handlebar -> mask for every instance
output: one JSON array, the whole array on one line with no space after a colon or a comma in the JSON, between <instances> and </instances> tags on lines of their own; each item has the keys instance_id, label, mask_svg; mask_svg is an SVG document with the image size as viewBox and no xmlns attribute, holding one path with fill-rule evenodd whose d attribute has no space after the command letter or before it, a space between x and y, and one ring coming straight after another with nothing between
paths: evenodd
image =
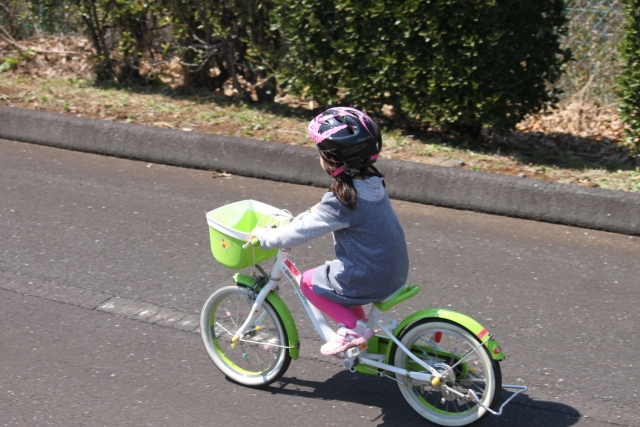
<instances>
[{"instance_id":1,"label":"handlebar","mask_svg":"<svg viewBox=\"0 0 640 427\"><path fill-rule=\"evenodd\" d=\"M259 246L260 243L259 240L255 237L242 246L243 249L247 249L250 246L255 246L253 247Z\"/></svg>"}]
</instances>

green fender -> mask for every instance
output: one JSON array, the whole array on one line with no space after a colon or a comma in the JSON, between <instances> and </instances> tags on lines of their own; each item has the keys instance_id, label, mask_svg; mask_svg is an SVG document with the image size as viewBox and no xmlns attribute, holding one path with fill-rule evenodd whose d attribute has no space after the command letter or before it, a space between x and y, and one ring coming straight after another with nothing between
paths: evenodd
<instances>
[{"instance_id":1,"label":"green fender","mask_svg":"<svg viewBox=\"0 0 640 427\"><path fill-rule=\"evenodd\" d=\"M505 360L505 356L497 342L492 338L486 328L470 317L464 314L452 310L435 308L421 311L413 314L402 321L394 330L394 336L399 337L407 326L417 321L428 318L436 318L450 321L458 324L465 328L477 337L486 347L494 360L501 361ZM386 357L387 363L393 363L390 359L393 345L389 345L386 350Z\"/></svg>"},{"instance_id":2,"label":"green fender","mask_svg":"<svg viewBox=\"0 0 640 427\"><path fill-rule=\"evenodd\" d=\"M289 341L288 345L293 348L289 348L289 353L292 359L297 360L299 356L299 349L300 345L298 333L294 320L287 306L281 299L278 294L274 292L270 292L267 296L267 300L277 312L283 322ZM249 287L254 284L256 279L252 276L238 273L234 275L233 280L238 284Z\"/></svg>"}]
</instances>

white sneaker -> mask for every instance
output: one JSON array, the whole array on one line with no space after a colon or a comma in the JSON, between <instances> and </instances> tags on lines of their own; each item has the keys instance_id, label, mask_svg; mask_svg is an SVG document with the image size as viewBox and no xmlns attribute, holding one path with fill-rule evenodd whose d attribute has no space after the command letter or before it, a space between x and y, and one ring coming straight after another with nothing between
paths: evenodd
<instances>
[{"instance_id":1,"label":"white sneaker","mask_svg":"<svg viewBox=\"0 0 640 427\"><path fill-rule=\"evenodd\" d=\"M367 326L364 322L359 320L355 328L351 329L347 329L344 325L340 324L337 331L337 335L333 340L328 342L321 347L321 353L324 355L336 355L350 348L362 345L375 335L375 332Z\"/></svg>"}]
</instances>

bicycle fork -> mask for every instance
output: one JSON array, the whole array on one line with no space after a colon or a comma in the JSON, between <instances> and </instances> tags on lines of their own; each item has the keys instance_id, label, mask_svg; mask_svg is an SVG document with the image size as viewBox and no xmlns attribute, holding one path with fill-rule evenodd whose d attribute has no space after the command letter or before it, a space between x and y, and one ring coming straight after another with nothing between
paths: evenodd
<instances>
[{"instance_id":1,"label":"bicycle fork","mask_svg":"<svg viewBox=\"0 0 640 427\"><path fill-rule=\"evenodd\" d=\"M272 272L268 282L260 291L255 298L249 315L243 324L236 331L231 340L232 344L231 343L232 348L235 347L235 343L242 340L250 326L256 324L258 328L261 321L264 317L266 313L259 314L263 303L267 297L268 294L276 287L277 283L280 279L280 275L279 272Z\"/></svg>"}]
</instances>

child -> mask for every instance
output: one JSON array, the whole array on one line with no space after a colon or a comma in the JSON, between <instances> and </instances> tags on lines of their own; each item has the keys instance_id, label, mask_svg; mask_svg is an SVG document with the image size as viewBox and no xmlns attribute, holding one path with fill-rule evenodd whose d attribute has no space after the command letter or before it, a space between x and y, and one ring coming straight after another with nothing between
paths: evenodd
<instances>
[{"instance_id":1,"label":"child","mask_svg":"<svg viewBox=\"0 0 640 427\"><path fill-rule=\"evenodd\" d=\"M366 324L366 317L362 305L385 299L405 284L408 274L408 252L403 231L385 190L383 177L373 165L381 150L381 136L379 128L369 116L354 108L336 107L323 112L309 123L308 132L318 145L321 167L336 180L319 203L286 227L275 229L257 229L253 231L263 249L293 247L326 233L333 232L336 259L303 274L300 286L303 294L312 304L338 324L337 338L323 345L320 352L325 355L336 355L348 349L364 343L375 334Z\"/></svg>"}]
</instances>

